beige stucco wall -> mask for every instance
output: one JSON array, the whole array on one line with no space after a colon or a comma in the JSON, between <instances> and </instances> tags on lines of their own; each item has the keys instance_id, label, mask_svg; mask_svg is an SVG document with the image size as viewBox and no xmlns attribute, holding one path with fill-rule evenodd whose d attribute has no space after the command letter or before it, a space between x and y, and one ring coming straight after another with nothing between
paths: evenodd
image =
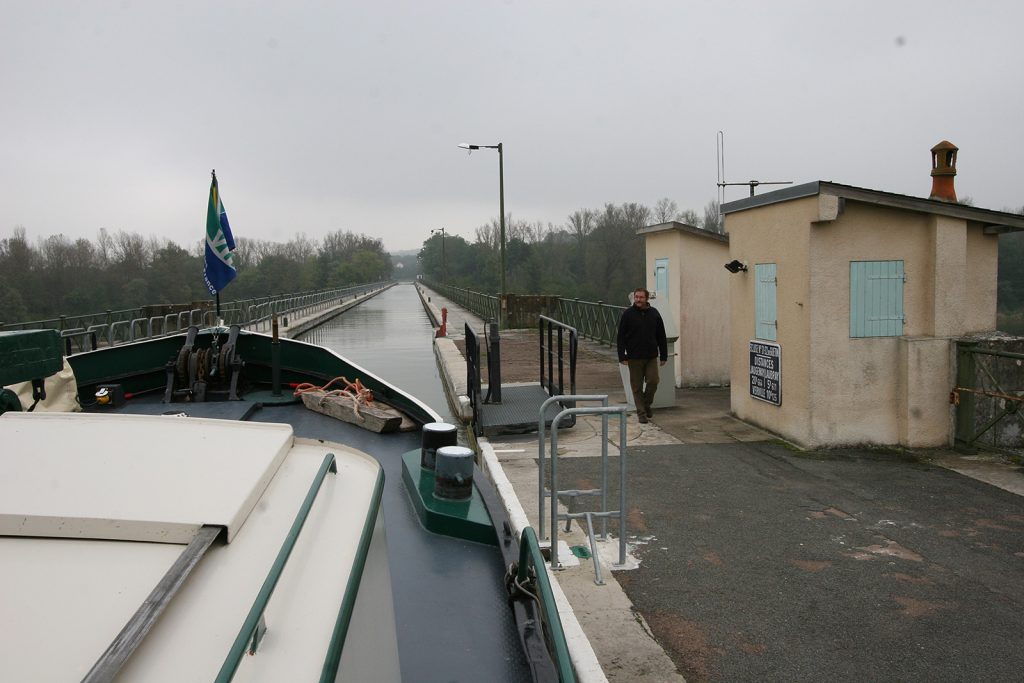
<instances>
[{"instance_id":1,"label":"beige stucco wall","mask_svg":"<svg viewBox=\"0 0 1024 683\"><path fill-rule=\"evenodd\" d=\"M934 284L931 229L925 215L848 201L844 213L835 221L819 223L811 230L810 267L811 288L810 363L813 370L810 389L811 423L804 443L808 445L849 444L854 443L897 444L900 440L897 406L900 394L900 339L896 337L850 338L850 261L903 260L906 279L904 294L905 333L911 335L931 335Z\"/></svg>"},{"instance_id":2,"label":"beige stucco wall","mask_svg":"<svg viewBox=\"0 0 1024 683\"><path fill-rule=\"evenodd\" d=\"M731 256L750 264L751 272L732 281L732 406L737 415L807 446L850 444L901 444L909 446L937 446L949 443L952 416L947 399L953 372L950 339L967 333L995 329L997 237L983 234L982 226L955 219L848 200L835 220L817 220L820 198L813 197L759 207L727 216L726 226L731 238ZM866 260L904 260L904 337L850 338L850 262ZM754 263L777 263L778 342L782 353L782 407L778 408L749 397L747 344L754 334Z\"/></svg>"},{"instance_id":3,"label":"beige stucco wall","mask_svg":"<svg viewBox=\"0 0 1024 683\"><path fill-rule=\"evenodd\" d=\"M969 222L967 230L966 273L967 289L966 295L967 301L965 314L960 334L991 331L996 329L997 311L998 243L998 235L992 234L988 235L984 234L982 224Z\"/></svg>"},{"instance_id":4,"label":"beige stucco wall","mask_svg":"<svg viewBox=\"0 0 1024 683\"><path fill-rule=\"evenodd\" d=\"M897 403L898 443L910 447L940 447L952 443L954 411L948 400L949 389L954 385L953 349L948 339L933 337L901 337L898 347Z\"/></svg>"},{"instance_id":5,"label":"beige stucco wall","mask_svg":"<svg viewBox=\"0 0 1024 683\"><path fill-rule=\"evenodd\" d=\"M750 271L730 275L730 308L731 406L736 416L801 443L807 442L810 432L809 393L810 380L808 267L810 224L818 215L817 197L812 197L770 205L727 215L725 226L730 238L730 257L746 263ZM777 267L777 342L781 349L781 407L751 398L749 383L749 342L755 339L755 265L759 263L775 263Z\"/></svg>"},{"instance_id":6,"label":"beige stucco wall","mask_svg":"<svg viewBox=\"0 0 1024 683\"><path fill-rule=\"evenodd\" d=\"M646 234L647 288L653 291L655 287L655 261L661 258L668 258L668 300L658 302L661 313L669 311L675 328L679 332L674 369L676 386L721 386L729 383L729 273L722 267L729 259L729 247L726 242L678 230L669 229Z\"/></svg>"}]
</instances>

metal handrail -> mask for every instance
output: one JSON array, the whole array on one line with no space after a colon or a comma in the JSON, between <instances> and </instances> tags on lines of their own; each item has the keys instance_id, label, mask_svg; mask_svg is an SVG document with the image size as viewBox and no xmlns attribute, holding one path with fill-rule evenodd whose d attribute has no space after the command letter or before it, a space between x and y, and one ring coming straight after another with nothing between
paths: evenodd
<instances>
[{"instance_id":1,"label":"metal handrail","mask_svg":"<svg viewBox=\"0 0 1024 683\"><path fill-rule=\"evenodd\" d=\"M606 304L600 301L596 302L581 301L577 299L558 298L559 307L558 314L559 319L576 329L581 336L610 345L616 345L618 323L622 313L628 307Z\"/></svg>"},{"instance_id":2,"label":"metal handrail","mask_svg":"<svg viewBox=\"0 0 1024 683\"><path fill-rule=\"evenodd\" d=\"M626 404L608 407L568 408L563 410L552 420L551 447L551 565L553 569L565 569L558 558L558 519L587 518L588 530L591 541L597 584L603 584L599 562L594 541L592 517L606 518L619 516L619 565L625 565L626 505ZM620 423L619 447L620 459L620 481L619 485L620 501L619 510L607 510L606 502L602 505L602 511L597 513L590 512L558 514L557 496L561 494L565 495L602 494L602 500L606 501L607 484L602 489L585 491L558 489L558 427L564 417L582 414L600 414L605 422L610 414L618 414ZM602 441L602 479L607 482L607 468L608 464L607 439Z\"/></svg>"},{"instance_id":3,"label":"metal handrail","mask_svg":"<svg viewBox=\"0 0 1024 683\"><path fill-rule=\"evenodd\" d=\"M274 590L300 534L328 471L338 473L334 453L326 454L276 558L215 680L219 683L231 681L242 659L247 651L252 652L258 647L263 616Z\"/></svg>"},{"instance_id":4,"label":"metal handrail","mask_svg":"<svg viewBox=\"0 0 1024 683\"><path fill-rule=\"evenodd\" d=\"M421 278L422 283L438 292L453 302L474 313L485 321L491 320L499 321L500 301L499 297L435 282L426 278Z\"/></svg>"},{"instance_id":5,"label":"metal handrail","mask_svg":"<svg viewBox=\"0 0 1024 683\"><path fill-rule=\"evenodd\" d=\"M0 331L6 331L36 329L54 329L61 330L77 328L86 328L98 324L111 324L122 321L129 321L133 318L139 317L144 314L142 308L114 310L71 316L62 315L54 318L44 319L14 323L0 323Z\"/></svg>"},{"instance_id":6,"label":"metal handrail","mask_svg":"<svg viewBox=\"0 0 1024 683\"><path fill-rule=\"evenodd\" d=\"M104 342L109 346L180 332L192 325L212 326L216 324L216 315L213 310L198 308L154 316L146 316L147 307L24 322L0 324L0 330L49 329L77 333L81 330L101 332ZM275 313L282 315L294 314L299 316L341 304L348 297L370 293L386 287L389 283L381 281L339 288L228 302L222 305L221 316L224 324L256 329L268 329L271 318Z\"/></svg>"},{"instance_id":7,"label":"metal handrail","mask_svg":"<svg viewBox=\"0 0 1024 683\"><path fill-rule=\"evenodd\" d=\"M538 322L539 338L540 384L551 396L567 392L573 394L576 390L576 365L578 345L578 333L575 328L555 319L540 314ZM568 342L569 386L565 387L564 333L568 333ZM554 363L557 355L558 366L558 385L554 385ZM545 331L547 342L545 346ZM553 333L557 329L557 336ZM547 371L545 378L545 366Z\"/></svg>"},{"instance_id":8,"label":"metal handrail","mask_svg":"<svg viewBox=\"0 0 1024 683\"><path fill-rule=\"evenodd\" d=\"M481 355L479 338L467 322L464 326L466 360L467 364L467 390L472 412L472 425L475 434L479 435L481 431L479 420L479 413L482 401L481 395L482 391L481 382Z\"/></svg>"},{"instance_id":9,"label":"metal handrail","mask_svg":"<svg viewBox=\"0 0 1024 683\"><path fill-rule=\"evenodd\" d=\"M551 397L542 402L539 410L538 433L538 495L539 500L538 533L541 538L545 537L544 527L545 519L545 455L546 425L545 416L547 409L550 405L563 402L584 402L595 401L600 402L602 407L608 407L608 395L577 395L571 394ZM607 429L607 421L602 419L602 443L606 445L608 436ZM602 482L602 487L606 489L606 482Z\"/></svg>"}]
</instances>

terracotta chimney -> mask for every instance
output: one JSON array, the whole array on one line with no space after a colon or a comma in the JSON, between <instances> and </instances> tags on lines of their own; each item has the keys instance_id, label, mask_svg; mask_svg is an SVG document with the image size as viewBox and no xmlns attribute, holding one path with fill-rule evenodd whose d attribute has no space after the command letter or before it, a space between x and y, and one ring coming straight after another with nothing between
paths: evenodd
<instances>
[{"instance_id":1,"label":"terracotta chimney","mask_svg":"<svg viewBox=\"0 0 1024 683\"><path fill-rule=\"evenodd\" d=\"M950 142L944 140L936 145L931 149L932 157L932 167L931 174L933 181L931 193L929 198L950 202L957 202L954 184L954 178L956 174L956 159L958 148Z\"/></svg>"}]
</instances>

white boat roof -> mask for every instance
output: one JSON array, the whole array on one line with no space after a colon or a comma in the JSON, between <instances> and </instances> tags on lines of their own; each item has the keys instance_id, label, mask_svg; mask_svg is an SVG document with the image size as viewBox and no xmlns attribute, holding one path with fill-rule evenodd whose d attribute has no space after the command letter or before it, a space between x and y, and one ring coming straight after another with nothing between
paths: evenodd
<instances>
[{"instance_id":1,"label":"white boat roof","mask_svg":"<svg viewBox=\"0 0 1024 683\"><path fill-rule=\"evenodd\" d=\"M0 443L4 444L0 458L0 535L128 540L187 544L202 525L224 526L230 543L292 446L293 436L291 426L163 416L7 412L0 419Z\"/></svg>"},{"instance_id":2,"label":"white boat roof","mask_svg":"<svg viewBox=\"0 0 1024 683\"><path fill-rule=\"evenodd\" d=\"M317 678L366 521L380 467L370 456L341 445L293 438L291 426L163 416L8 413L0 417L0 602L9 631L0 641L0 680L81 680L167 572L201 524L223 525L234 538L233 543L214 542L119 674L118 681L213 681L270 569L314 477L328 452L336 455L338 472L327 477L265 614L269 630L257 657L245 656L234 680L308 680ZM390 612L390 585L385 549L382 562L367 570L374 581L382 582Z\"/></svg>"}]
</instances>

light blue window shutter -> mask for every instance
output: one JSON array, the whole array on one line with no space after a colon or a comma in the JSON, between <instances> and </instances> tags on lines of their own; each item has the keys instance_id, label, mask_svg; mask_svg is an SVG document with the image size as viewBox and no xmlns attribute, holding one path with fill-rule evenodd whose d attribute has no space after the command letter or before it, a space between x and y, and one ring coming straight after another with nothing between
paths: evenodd
<instances>
[{"instance_id":1,"label":"light blue window shutter","mask_svg":"<svg viewBox=\"0 0 1024 683\"><path fill-rule=\"evenodd\" d=\"M903 260L896 261L855 261L850 263L850 336L854 338L889 336L902 336L904 323L903 294L905 278Z\"/></svg>"},{"instance_id":2,"label":"light blue window shutter","mask_svg":"<svg viewBox=\"0 0 1024 683\"><path fill-rule=\"evenodd\" d=\"M668 258L658 258L655 262L655 290L660 297L664 297L665 300L668 300Z\"/></svg>"},{"instance_id":3,"label":"light blue window shutter","mask_svg":"<svg viewBox=\"0 0 1024 683\"><path fill-rule=\"evenodd\" d=\"M756 325L755 338L773 341L777 341L776 274L776 263L756 264L755 268L756 284L755 303Z\"/></svg>"}]
</instances>

